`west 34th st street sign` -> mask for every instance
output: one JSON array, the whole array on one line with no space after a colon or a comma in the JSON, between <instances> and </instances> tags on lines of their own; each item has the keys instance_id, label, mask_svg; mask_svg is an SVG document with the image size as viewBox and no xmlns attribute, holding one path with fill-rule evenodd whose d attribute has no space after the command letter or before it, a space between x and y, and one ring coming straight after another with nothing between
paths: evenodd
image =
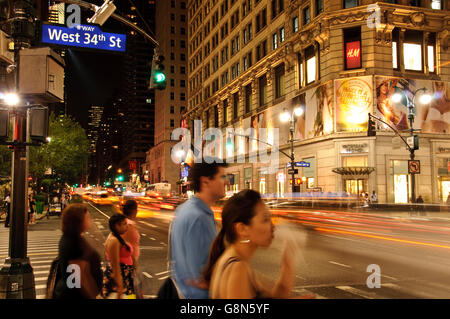
<instances>
[{"instance_id":1,"label":"west 34th st street sign","mask_svg":"<svg viewBox=\"0 0 450 319\"><path fill-rule=\"evenodd\" d=\"M48 24L43 24L42 29L42 38L41 42L50 44L80 47L86 48L112 51L125 52L126 48L126 34L120 34L103 32L98 26L92 25L77 25L71 28L67 27Z\"/></svg>"}]
</instances>

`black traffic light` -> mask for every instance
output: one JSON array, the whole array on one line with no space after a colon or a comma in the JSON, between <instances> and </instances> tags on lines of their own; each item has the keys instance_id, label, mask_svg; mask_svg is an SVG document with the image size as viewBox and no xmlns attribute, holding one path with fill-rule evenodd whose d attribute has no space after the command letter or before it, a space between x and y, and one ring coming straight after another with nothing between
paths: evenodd
<instances>
[{"instance_id":1,"label":"black traffic light","mask_svg":"<svg viewBox=\"0 0 450 319\"><path fill-rule=\"evenodd\" d=\"M149 87L150 89L155 88L161 90L165 89L166 85L166 76L164 72L164 66L163 64L164 60L164 56L160 55L155 58L153 58L152 65L151 75Z\"/></svg>"},{"instance_id":2,"label":"black traffic light","mask_svg":"<svg viewBox=\"0 0 450 319\"><path fill-rule=\"evenodd\" d=\"M368 125L367 134L367 136L376 136L376 125L375 120L372 120L372 118L369 113Z\"/></svg>"}]
</instances>

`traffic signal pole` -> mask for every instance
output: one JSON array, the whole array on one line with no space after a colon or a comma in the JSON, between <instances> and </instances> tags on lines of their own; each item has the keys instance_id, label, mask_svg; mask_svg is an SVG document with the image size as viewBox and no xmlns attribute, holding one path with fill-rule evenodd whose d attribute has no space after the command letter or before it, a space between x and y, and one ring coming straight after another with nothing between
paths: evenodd
<instances>
[{"instance_id":1,"label":"traffic signal pole","mask_svg":"<svg viewBox=\"0 0 450 319\"><path fill-rule=\"evenodd\" d=\"M371 124L372 120L372 118L387 125L394 133L400 137L407 147L410 153L410 160L414 160L415 156L414 151L415 149L410 146L403 136L401 136L399 132L393 127L389 124L381 119L369 113L369 121L368 136L375 136L375 131L372 132ZM411 174L411 202L415 204L415 174ZM410 136L414 136L413 131L414 133L414 130L412 126L414 117L414 116L411 111L408 116L408 117L410 124Z\"/></svg>"},{"instance_id":2,"label":"traffic signal pole","mask_svg":"<svg viewBox=\"0 0 450 319\"><path fill-rule=\"evenodd\" d=\"M26 118L26 107L17 106L14 112L14 126L12 166L12 188L10 214L11 221L10 228L9 256L5 261L5 265L0 271L0 299L34 299L35 295L34 274L27 253L27 179L26 174L28 158L26 150L27 123ZM19 53L22 46L29 46L27 35L31 36L33 28L32 15L32 5L29 1L23 0L14 2L14 14L15 20L12 26L12 35L14 42L15 84L16 95L19 91L19 74L20 58Z\"/></svg>"}]
</instances>

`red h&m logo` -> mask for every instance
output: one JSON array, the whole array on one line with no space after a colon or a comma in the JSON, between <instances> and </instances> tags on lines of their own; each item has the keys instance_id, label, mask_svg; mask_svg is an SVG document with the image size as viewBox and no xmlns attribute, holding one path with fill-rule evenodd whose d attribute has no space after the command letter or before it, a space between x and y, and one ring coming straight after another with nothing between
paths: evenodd
<instances>
[{"instance_id":1,"label":"red h&m logo","mask_svg":"<svg viewBox=\"0 0 450 319\"><path fill-rule=\"evenodd\" d=\"M137 161L129 161L129 169L132 170L136 170L137 166Z\"/></svg>"},{"instance_id":2,"label":"red h&m logo","mask_svg":"<svg viewBox=\"0 0 450 319\"><path fill-rule=\"evenodd\" d=\"M347 42L346 45L346 63L347 69L360 68L361 66L361 54L360 41L354 41L352 42Z\"/></svg>"}]
</instances>

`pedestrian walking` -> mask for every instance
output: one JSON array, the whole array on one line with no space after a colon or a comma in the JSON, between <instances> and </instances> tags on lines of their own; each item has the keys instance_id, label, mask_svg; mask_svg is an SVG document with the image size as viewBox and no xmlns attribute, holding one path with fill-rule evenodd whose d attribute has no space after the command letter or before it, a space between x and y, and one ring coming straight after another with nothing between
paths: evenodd
<instances>
[{"instance_id":1,"label":"pedestrian walking","mask_svg":"<svg viewBox=\"0 0 450 319\"><path fill-rule=\"evenodd\" d=\"M203 162L194 164L191 171L191 178L195 194L188 200L177 208L175 213L176 217L172 223L170 235L171 251L172 278L177 284L183 296L188 299L203 299L208 298L208 287L202 276L202 272L207 263L210 248L213 241L217 234L217 230L213 212L211 208L217 201L225 196L225 186L228 182L225 173L226 164L217 162L220 160L213 158L208 158Z\"/></svg>"},{"instance_id":2,"label":"pedestrian walking","mask_svg":"<svg viewBox=\"0 0 450 319\"><path fill-rule=\"evenodd\" d=\"M371 197L371 201L373 204L377 204L378 203L378 199L377 195L375 191L373 191Z\"/></svg>"},{"instance_id":3,"label":"pedestrian walking","mask_svg":"<svg viewBox=\"0 0 450 319\"><path fill-rule=\"evenodd\" d=\"M215 299L246 299L269 298L289 298L295 281L295 250L291 244L286 245L282 256L280 276L276 284L272 287L266 284L267 280L251 268L251 260L258 248L263 247L269 247L274 237L274 226L271 220L271 213L258 192L253 190L243 190L230 198L226 203L222 212L222 227L211 248L208 264L203 273L206 281L210 283L210 298Z\"/></svg>"},{"instance_id":4,"label":"pedestrian walking","mask_svg":"<svg viewBox=\"0 0 450 319\"><path fill-rule=\"evenodd\" d=\"M28 224L35 224L35 203L34 198L32 194L30 194L28 198Z\"/></svg>"},{"instance_id":5,"label":"pedestrian walking","mask_svg":"<svg viewBox=\"0 0 450 319\"><path fill-rule=\"evenodd\" d=\"M134 290L133 276L134 274L133 257L133 246L125 241L122 236L128 231L128 225L126 216L121 214L114 214L109 221L109 225L111 232L105 242L105 253L107 261L106 269L104 273L103 289L102 293L105 298L112 299L135 299L136 297Z\"/></svg>"},{"instance_id":6,"label":"pedestrian walking","mask_svg":"<svg viewBox=\"0 0 450 319\"><path fill-rule=\"evenodd\" d=\"M5 201L6 205L6 212L5 227L9 227L10 219L10 211L11 203L10 196L11 195L7 194L4 201Z\"/></svg>"},{"instance_id":7,"label":"pedestrian walking","mask_svg":"<svg viewBox=\"0 0 450 319\"><path fill-rule=\"evenodd\" d=\"M134 274L135 272L134 280L136 296L142 299L143 298L142 285L143 279L139 270L139 262L138 264L140 253L140 235L135 222L137 216L138 208L138 203L134 200L127 200L122 209L123 214L127 217L128 230L122 237L125 241L129 243L133 248L133 252L132 256L134 268Z\"/></svg>"},{"instance_id":8,"label":"pedestrian walking","mask_svg":"<svg viewBox=\"0 0 450 319\"><path fill-rule=\"evenodd\" d=\"M102 279L101 260L100 256L97 252L88 242L85 238L84 233L92 226L92 220L86 205L82 204L71 204L62 212L61 223L61 229L63 234L59 243L59 250L56 280L53 291L49 295L56 299L94 299L99 295L102 285ZM74 271L73 265L77 265L80 272L79 278L80 282L79 286L72 282L73 279L68 279ZM73 285L69 286L71 282Z\"/></svg>"}]
</instances>

